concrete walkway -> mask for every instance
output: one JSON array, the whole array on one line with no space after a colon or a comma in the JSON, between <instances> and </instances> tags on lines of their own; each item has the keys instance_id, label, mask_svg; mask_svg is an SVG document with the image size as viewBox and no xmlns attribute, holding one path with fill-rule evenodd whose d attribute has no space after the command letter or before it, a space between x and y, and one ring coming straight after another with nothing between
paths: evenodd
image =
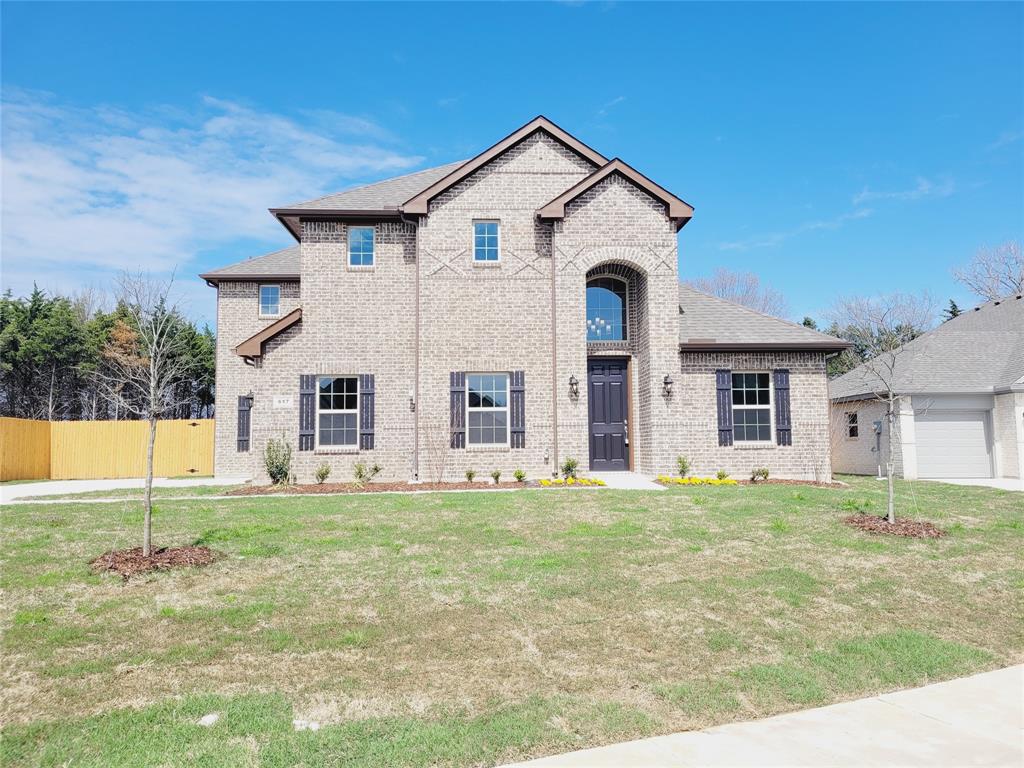
<instances>
[{"instance_id":1,"label":"concrete walkway","mask_svg":"<svg viewBox=\"0 0 1024 768\"><path fill-rule=\"evenodd\" d=\"M1017 478L955 478L935 479L921 478L927 482L938 482L958 485L988 487L1004 490L1017 491L1024 491L1024 481Z\"/></svg>"},{"instance_id":2,"label":"concrete walkway","mask_svg":"<svg viewBox=\"0 0 1024 768\"><path fill-rule=\"evenodd\" d=\"M74 480L66 480L16 483L9 485L0 485L0 503L6 503L18 499L33 496L82 493L94 491L145 487L144 479L138 478L122 479ZM186 488L207 485L232 485L246 482L247 478L221 476L220 477L184 478L154 478L154 487Z\"/></svg>"},{"instance_id":3,"label":"concrete walkway","mask_svg":"<svg viewBox=\"0 0 1024 768\"><path fill-rule=\"evenodd\" d=\"M842 766L851 768L865 766L1004 766L1018 768L1024 764L1024 665L927 686L751 722L734 724L586 750L517 764L521 768L632 766L711 767L730 766Z\"/></svg>"},{"instance_id":4,"label":"concrete walkway","mask_svg":"<svg viewBox=\"0 0 1024 768\"><path fill-rule=\"evenodd\" d=\"M654 482L645 476L634 472L588 472L588 477L604 481L607 488L633 490L665 490L664 486Z\"/></svg>"}]
</instances>

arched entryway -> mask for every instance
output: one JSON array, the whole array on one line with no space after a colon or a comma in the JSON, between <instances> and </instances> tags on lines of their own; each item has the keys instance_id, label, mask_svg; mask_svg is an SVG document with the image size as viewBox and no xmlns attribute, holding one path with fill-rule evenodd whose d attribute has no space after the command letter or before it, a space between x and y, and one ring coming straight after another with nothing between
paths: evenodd
<instances>
[{"instance_id":1,"label":"arched entryway","mask_svg":"<svg viewBox=\"0 0 1024 768\"><path fill-rule=\"evenodd\" d=\"M642 349L642 337L645 332L642 303L646 292L646 276L633 266L615 261L595 266L586 273L586 319L589 468L594 471L629 471L633 465L632 447L637 426L631 416L633 409L631 380L636 353Z\"/></svg>"}]
</instances>

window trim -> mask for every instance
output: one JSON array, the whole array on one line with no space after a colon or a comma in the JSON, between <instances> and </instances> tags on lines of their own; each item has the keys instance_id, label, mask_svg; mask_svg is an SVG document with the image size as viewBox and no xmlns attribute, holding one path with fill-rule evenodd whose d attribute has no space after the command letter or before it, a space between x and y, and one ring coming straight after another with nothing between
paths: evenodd
<instances>
[{"instance_id":1,"label":"window trim","mask_svg":"<svg viewBox=\"0 0 1024 768\"><path fill-rule=\"evenodd\" d=\"M594 340L586 339L587 344L613 345L617 344L621 345L630 343L630 305L629 290L630 284L629 280L621 276L606 272L593 275L585 280L584 302L584 308L585 316L587 311L586 302L586 291L589 287L591 281L604 278L609 278L622 283L624 287L623 326L623 338L615 340Z\"/></svg>"},{"instance_id":2,"label":"window trim","mask_svg":"<svg viewBox=\"0 0 1024 768\"><path fill-rule=\"evenodd\" d=\"M346 265L348 269L357 271L364 270L373 270L376 266L376 225L349 225L346 232ZM351 234L353 230L368 230L371 232L371 264L353 264L352 259L353 255Z\"/></svg>"},{"instance_id":3,"label":"window trim","mask_svg":"<svg viewBox=\"0 0 1024 768\"><path fill-rule=\"evenodd\" d=\"M845 421L845 438L848 440L860 440L859 429L859 411L849 411L844 413ZM857 430L857 434L850 434L851 427ZM851 421L851 415L854 419Z\"/></svg>"},{"instance_id":4,"label":"window trim","mask_svg":"<svg viewBox=\"0 0 1024 768\"><path fill-rule=\"evenodd\" d=\"M730 371L732 375L741 374L766 374L768 378L769 404L765 405L737 405L731 402L735 388L730 385L730 407L732 411L733 437L733 445L774 445L776 438L775 409L775 396L774 377L772 371L760 370L734 370ZM767 408L769 415L769 435L767 439L759 439L753 440L736 438L736 427L735 412L737 408L745 410L753 410Z\"/></svg>"},{"instance_id":5,"label":"window trim","mask_svg":"<svg viewBox=\"0 0 1024 768\"><path fill-rule=\"evenodd\" d=\"M259 283L257 292L258 314L258 318L277 318L281 317L281 304L282 294L281 285L276 283ZM262 292L263 288L277 288L278 292L277 313L263 313Z\"/></svg>"},{"instance_id":6,"label":"window trim","mask_svg":"<svg viewBox=\"0 0 1024 768\"><path fill-rule=\"evenodd\" d=\"M485 449L495 449L510 448L510 435L511 429L509 408L510 392L510 372L504 371L473 371L466 372L465 395L465 445L468 450ZM470 386L469 382L471 376L500 376L505 378L506 405L502 407L485 408L481 407L471 408L469 402ZM504 411L506 415L505 432L505 441L501 443L470 443L470 411L485 412L493 412Z\"/></svg>"},{"instance_id":7,"label":"window trim","mask_svg":"<svg viewBox=\"0 0 1024 768\"><path fill-rule=\"evenodd\" d=\"M500 219L490 218L483 219L473 219L471 230L471 245L472 263L476 266L482 266L484 267L501 265L502 259L502 228ZM476 224L495 224L497 227L497 258L493 260L487 260L477 259L476 252Z\"/></svg>"},{"instance_id":8,"label":"window trim","mask_svg":"<svg viewBox=\"0 0 1024 768\"><path fill-rule=\"evenodd\" d=\"M359 451L360 430L361 426L360 401L361 392L359 376L354 374L335 374L323 373L315 375L314 448L315 452L328 453L354 453ZM339 414L355 413L356 417L355 433L356 437L355 442L350 445L321 445L319 419L320 413ZM332 409L322 410L319 404L320 398L320 381L324 378L350 378L356 381L356 406L354 410L344 409Z\"/></svg>"}]
</instances>

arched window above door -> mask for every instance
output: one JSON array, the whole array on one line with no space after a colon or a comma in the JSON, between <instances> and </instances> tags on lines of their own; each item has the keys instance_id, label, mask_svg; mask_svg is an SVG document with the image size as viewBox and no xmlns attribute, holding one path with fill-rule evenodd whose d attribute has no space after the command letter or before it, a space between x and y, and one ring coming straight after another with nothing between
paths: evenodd
<instances>
[{"instance_id":1,"label":"arched window above door","mask_svg":"<svg viewBox=\"0 0 1024 768\"><path fill-rule=\"evenodd\" d=\"M621 341L627 339L627 285L625 281L616 277L606 276L597 276L587 280L586 295L586 309L587 341Z\"/></svg>"}]
</instances>

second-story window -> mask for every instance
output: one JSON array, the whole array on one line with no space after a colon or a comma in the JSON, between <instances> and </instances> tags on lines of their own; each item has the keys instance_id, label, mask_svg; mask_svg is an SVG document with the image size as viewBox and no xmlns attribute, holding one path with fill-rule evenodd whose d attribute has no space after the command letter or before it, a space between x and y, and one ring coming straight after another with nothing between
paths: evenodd
<instances>
[{"instance_id":1,"label":"second-story window","mask_svg":"<svg viewBox=\"0 0 1024 768\"><path fill-rule=\"evenodd\" d=\"M276 285L261 285L259 289L259 315L262 317L274 317L279 315L280 311L280 286Z\"/></svg>"},{"instance_id":2,"label":"second-story window","mask_svg":"<svg viewBox=\"0 0 1024 768\"><path fill-rule=\"evenodd\" d=\"M474 229L474 262L499 262L499 221L475 221L473 225Z\"/></svg>"},{"instance_id":3,"label":"second-story window","mask_svg":"<svg viewBox=\"0 0 1024 768\"><path fill-rule=\"evenodd\" d=\"M359 267L374 267L374 227L348 227L348 257L350 266Z\"/></svg>"}]
</instances>

